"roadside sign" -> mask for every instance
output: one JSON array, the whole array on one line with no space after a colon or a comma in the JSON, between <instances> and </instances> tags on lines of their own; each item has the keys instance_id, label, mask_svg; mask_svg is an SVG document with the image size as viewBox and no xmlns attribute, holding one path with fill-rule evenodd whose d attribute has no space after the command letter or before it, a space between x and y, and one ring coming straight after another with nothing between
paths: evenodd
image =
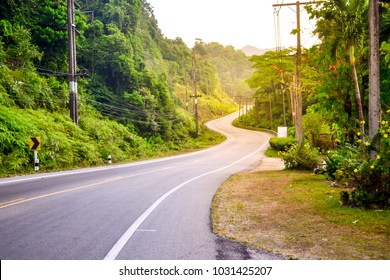
<instances>
[{"instance_id":1,"label":"roadside sign","mask_svg":"<svg viewBox=\"0 0 390 280\"><path fill-rule=\"evenodd\" d=\"M30 151L40 151L41 149L41 138L38 136L34 136L30 137L29 145Z\"/></svg>"}]
</instances>

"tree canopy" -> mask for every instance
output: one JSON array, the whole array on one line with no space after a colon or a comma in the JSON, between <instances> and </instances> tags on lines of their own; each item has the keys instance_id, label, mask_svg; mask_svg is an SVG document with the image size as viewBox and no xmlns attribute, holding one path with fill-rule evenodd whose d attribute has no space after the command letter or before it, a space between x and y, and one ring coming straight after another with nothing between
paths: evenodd
<instances>
[{"instance_id":1,"label":"tree canopy","mask_svg":"<svg viewBox=\"0 0 390 280\"><path fill-rule=\"evenodd\" d=\"M88 130L83 119L93 118L110 120L118 123L137 137L141 137L151 145L160 145L174 149L182 143L186 143L194 136L195 124L190 98L192 91L192 49L185 44L181 38L169 39L164 36L153 14L153 8L146 0L89 0L79 1L75 10L77 67L79 99L80 127ZM28 110L46 110L50 114L69 115L68 61L67 0L50 1L30 0L4 0L0 5L0 105L7 109ZM242 86L246 71L250 70L250 65L246 64L246 68L240 66L241 61L247 63L247 58L240 52L230 47L219 46L220 50L230 53L229 61L220 60L217 54L212 54L208 44L195 45L197 65L197 81L201 95L200 102L200 116L202 122L233 111L237 106L222 86L229 75L229 64L234 64L235 82ZM11 126L3 122L0 139L13 135ZM12 142L7 147L0 145L0 154L7 157L12 151ZM205 52L198 52L198 48L203 48ZM23 148L26 158L28 152Z\"/></svg>"}]
</instances>

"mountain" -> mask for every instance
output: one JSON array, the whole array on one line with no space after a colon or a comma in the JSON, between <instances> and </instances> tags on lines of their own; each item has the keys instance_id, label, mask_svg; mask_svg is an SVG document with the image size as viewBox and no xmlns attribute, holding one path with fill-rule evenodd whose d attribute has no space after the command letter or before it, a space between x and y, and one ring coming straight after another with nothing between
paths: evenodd
<instances>
[{"instance_id":1,"label":"mountain","mask_svg":"<svg viewBox=\"0 0 390 280\"><path fill-rule=\"evenodd\" d=\"M252 46L248 45L244 47L243 46L242 50L245 54L245 55L249 56L256 55L261 55L266 52L270 50L268 49L257 49L259 48Z\"/></svg>"}]
</instances>

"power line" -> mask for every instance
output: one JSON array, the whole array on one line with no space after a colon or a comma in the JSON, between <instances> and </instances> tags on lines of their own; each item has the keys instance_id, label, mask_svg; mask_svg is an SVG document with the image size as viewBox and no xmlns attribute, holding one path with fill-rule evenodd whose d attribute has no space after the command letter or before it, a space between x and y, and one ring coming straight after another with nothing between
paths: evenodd
<instances>
[{"instance_id":1,"label":"power line","mask_svg":"<svg viewBox=\"0 0 390 280\"><path fill-rule=\"evenodd\" d=\"M86 99L87 102L93 103L105 108L108 109L115 111L115 112L124 113L136 114L137 116L146 118L152 116L156 116L170 120L171 120L175 119L176 115L174 114L165 114L159 110L153 110L143 109L135 106L131 104L125 104L131 108L121 106L117 106L110 104L104 103L94 100L90 99Z\"/></svg>"}]
</instances>

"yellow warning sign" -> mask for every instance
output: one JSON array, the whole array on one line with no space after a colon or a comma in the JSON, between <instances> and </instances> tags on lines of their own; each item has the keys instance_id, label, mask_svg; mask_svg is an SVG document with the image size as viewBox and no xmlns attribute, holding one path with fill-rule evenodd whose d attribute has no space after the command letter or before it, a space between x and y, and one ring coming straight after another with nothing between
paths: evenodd
<instances>
[{"instance_id":1,"label":"yellow warning sign","mask_svg":"<svg viewBox=\"0 0 390 280\"><path fill-rule=\"evenodd\" d=\"M30 137L29 145L30 149L30 151L40 151L41 149L41 138L38 136L32 136L34 137Z\"/></svg>"}]
</instances>

